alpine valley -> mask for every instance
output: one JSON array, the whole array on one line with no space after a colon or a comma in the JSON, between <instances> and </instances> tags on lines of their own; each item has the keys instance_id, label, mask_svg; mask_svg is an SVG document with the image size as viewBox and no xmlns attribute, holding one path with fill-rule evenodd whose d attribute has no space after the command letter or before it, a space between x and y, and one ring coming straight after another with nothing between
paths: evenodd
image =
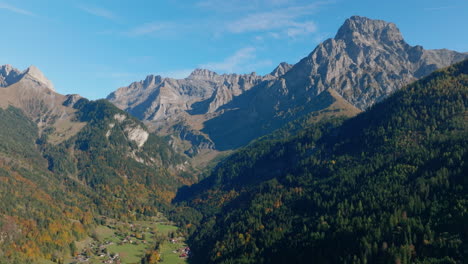
<instances>
[{"instance_id":1,"label":"alpine valley","mask_svg":"<svg viewBox=\"0 0 468 264\"><path fill-rule=\"evenodd\" d=\"M345 21L334 38L323 41L306 57L295 64L281 63L269 74L220 74L204 69L195 69L186 79L174 79L153 75L116 90L105 99L92 101L75 94L65 95L57 93L51 81L34 65L22 71L8 65L0 66L0 263L345 263L466 263L468 251L468 54L449 50L430 50L407 44L395 24L354 15Z\"/></svg>"}]
</instances>

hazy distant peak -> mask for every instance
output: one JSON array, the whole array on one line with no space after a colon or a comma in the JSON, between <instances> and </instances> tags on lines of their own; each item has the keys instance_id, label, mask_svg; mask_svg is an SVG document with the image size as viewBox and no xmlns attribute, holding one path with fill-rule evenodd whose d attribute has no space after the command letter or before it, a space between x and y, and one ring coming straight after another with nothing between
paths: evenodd
<instances>
[{"instance_id":1,"label":"hazy distant peak","mask_svg":"<svg viewBox=\"0 0 468 264\"><path fill-rule=\"evenodd\" d=\"M53 91L55 91L53 83L48 79L45 76L36 66L32 65L30 67L26 69L23 73L24 77L30 76L33 80L38 82L44 85L49 89Z\"/></svg>"},{"instance_id":2,"label":"hazy distant peak","mask_svg":"<svg viewBox=\"0 0 468 264\"><path fill-rule=\"evenodd\" d=\"M209 79L214 77L218 75L216 72L211 71L207 69L196 69L189 75L188 79L201 79L199 78L207 79L207 78Z\"/></svg>"},{"instance_id":3,"label":"hazy distant peak","mask_svg":"<svg viewBox=\"0 0 468 264\"><path fill-rule=\"evenodd\" d=\"M347 42L351 41L355 42L358 41L375 40L385 42L399 42L404 40L400 31L394 23L388 22L381 20L377 20L359 16L353 16L348 19L343 24L338 31L335 37L335 40L343 40Z\"/></svg>"}]
</instances>

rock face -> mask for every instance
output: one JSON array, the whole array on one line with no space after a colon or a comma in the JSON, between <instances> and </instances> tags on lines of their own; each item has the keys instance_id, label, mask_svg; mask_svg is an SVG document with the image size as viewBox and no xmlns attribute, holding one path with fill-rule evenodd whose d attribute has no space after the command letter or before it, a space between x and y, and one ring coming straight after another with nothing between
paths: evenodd
<instances>
[{"instance_id":1,"label":"rock face","mask_svg":"<svg viewBox=\"0 0 468 264\"><path fill-rule=\"evenodd\" d=\"M125 110L142 120L150 122L153 127L162 134L176 134L181 140L189 142L196 146L188 149L186 153L192 155L197 153L199 149L214 149L214 144L205 134L199 131L203 122L211 116L219 115L218 110L236 97L265 81L271 80L277 77L271 75L259 76L254 73L241 75L235 74L220 74L204 69L196 69L187 78L179 80L152 75L148 76L145 80L133 83L127 87L123 87L109 95L107 99L121 109ZM290 68L288 64L284 64L275 74L279 75Z\"/></svg>"},{"instance_id":2,"label":"rock face","mask_svg":"<svg viewBox=\"0 0 468 264\"><path fill-rule=\"evenodd\" d=\"M202 114L213 113L221 106L232 100L232 98L241 94L266 79L271 79L271 77L258 76L254 73L245 75L229 74L218 75L217 73L208 70L200 69L195 69L190 76L184 79L180 80L151 75L144 80L139 82L134 82L130 86L121 88L109 95L107 99L114 103L118 107L125 110L141 119L150 121L175 120L181 115L185 113L195 114Z\"/></svg>"},{"instance_id":3,"label":"rock face","mask_svg":"<svg viewBox=\"0 0 468 264\"><path fill-rule=\"evenodd\" d=\"M150 122L160 129L164 128L168 132L177 132L173 129L176 122L166 122L170 120L177 120L177 125L184 128L184 132L177 135L199 140L201 134L210 144L203 145L220 150L232 149L245 145L253 139L271 132L288 122L314 111L320 111L316 97L328 89L332 89L342 98L361 110L365 109L407 84L424 76L439 68L448 66L463 59L468 58L468 54L445 50L425 50L420 46L411 46L405 42L398 28L393 23L356 16L347 19L334 38L325 41L316 47L314 51L295 65L282 63L271 73L264 76L250 75L219 75L207 70L195 70L188 78L181 80L166 79L158 76L149 76L145 81L134 83L128 87L121 88L108 97L110 101L140 118Z\"/></svg>"},{"instance_id":4,"label":"rock face","mask_svg":"<svg viewBox=\"0 0 468 264\"><path fill-rule=\"evenodd\" d=\"M287 73L294 65L286 63L287 62L283 62L269 74L275 77L279 77Z\"/></svg>"},{"instance_id":5,"label":"rock face","mask_svg":"<svg viewBox=\"0 0 468 264\"><path fill-rule=\"evenodd\" d=\"M22 78L26 80L28 80L32 82L36 82L39 85L47 88L50 90L55 91L54 87L51 81L47 79L43 73L36 67L32 65L27 70L22 73Z\"/></svg>"},{"instance_id":6,"label":"rock face","mask_svg":"<svg viewBox=\"0 0 468 264\"><path fill-rule=\"evenodd\" d=\"M10 65L2 65L4 66L0 66L0 87L6 87L12 84L18 82L21 77L21 72Z\"/></svg>"}]
</instances>

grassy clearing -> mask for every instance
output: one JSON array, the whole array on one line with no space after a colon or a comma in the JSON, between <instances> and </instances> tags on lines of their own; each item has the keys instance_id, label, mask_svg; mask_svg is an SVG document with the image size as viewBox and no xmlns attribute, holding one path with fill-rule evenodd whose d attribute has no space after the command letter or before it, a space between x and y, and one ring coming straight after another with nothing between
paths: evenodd
<instances>
[{"instance_id":1,"label":"grassy clearing","mask_svg":"<svg viewBox=\"0 0 468 264\"><path fill-rule=\"evenodd\" d=\"M186 247L185 243L177 243L173 244L169 242L168 242L161 244L160 252L162 260L161 263L166 264L186 264L187 260L179 257L180 253L176 253L172 252L175 251L181 248Z\"/></svg>"},{"instance_id":2,"label":"grassy clearing","mask_svg":"<svg viewBox=\"0 0 468 264\"><path fill-rule=\"evenodd\" d=\"M142 258L145 254L148 245L142 244L136 245L132 244L128 244L118 245L114 244L107 247L108 252L114 253L118 253L119 254L122 261L122 263L140 263L140 262Z\"/></svg>"},{"instance_id":3,"label":"grassy clearing","mask_svg":"<svg viewBox=\"0 0 468 264\"><path fill-rule=\"evenodd\" d=\"M114 234L114 230L106 226L99 226L95 229L95 233L98 239L98 240L102 241L106 239L107 238L112 237Z\"/></svg>"},{"instance_id":4,"label":"grassy clearing","mask_svg":"<svg viewBox=\"0 0 468 264\"><path fill-rule=\"evenodd\" d=\"M165 235L167 235L171 232L175 232L177 231L177 227L172 225L164 224L156 224L157 231Z\"/></svg>"},{"instance_id":5,"label":"grassy clearing","mask_svg":"<svg viewBox=\"0 0 468 264\"><path fill-rule=\"evenodd\" d=\"M76 243L78 251L81 252L75 259L66 260L66 263L86 263L97 264L110 259L117 254L122 263L132 264L137 263L139 264L148 250L154 249L156 243L156 239L161 242L159 250L162 258L161 263L168 264L183 264L187 263L186 259L179 258L180 252L176 250L186 247L183 238L178 238L176 243L170 242L169 236L177 235L177 227L173 225L165 219L158 219L153 221L137 221L130 223L119 222L114 220L108 221L105 225L101 225L96 228L93 233L93 238L89 237Z\"/></svg>"}]
</instances>

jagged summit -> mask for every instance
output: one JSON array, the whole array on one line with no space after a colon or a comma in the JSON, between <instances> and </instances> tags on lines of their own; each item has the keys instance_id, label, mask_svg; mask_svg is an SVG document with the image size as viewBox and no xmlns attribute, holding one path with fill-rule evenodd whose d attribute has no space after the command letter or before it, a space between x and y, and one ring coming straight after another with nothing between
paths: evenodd
<instances>
[{"instance_id":1,"label":"jagged summit","mask_svg":"<svg viewBox=\"0 0 468 264\"><path fill-rule=\"evenodd\" d=\"M447 50L425 50L420 46L412 46L405 42L400 31L394 23L357 16L353 16L345 21L334 38L328 39L321 43L309 55L294 66L288 73L284 84L279 82L276 86L280 95L284 90L295 94L295 98L302 98L302 94L306 92L306 96L315 96L327 88L332 87L345 99L360 109L365 109L384 98L396 90L413 81L425 76L439 68L448 66L467 57L466 54Z\"/></svg>"},{"instance_id":2,"label":"jagged summit","mask_svg":"<svg viewBox=\"0 0 468 264\"><path fill-rule=\"evenodd\" d=\"M158 75L148 75L143 82L143 86L146 87L148 87L157 83L161 83L162 82L164 78L162 76Z\"/></svg>"},{"instance_id":3,"label":"jagged summit","mask_svg":"<svg viewBox=\"0 0 468 264\"><path fill-rule=\"evenodd\" d=\"M30 82L30 87L35 88L39 87L46 88L50 90L55 92L54 86L52 82L48 79L45 76L36 66L32 65L22 72L9 64L0 66L0 87L7 87L19 82L22 80L26 82Z\"/></svg>"},{"instance_id":4,"label":"jagged summit","mask_svg":"<svg viewBox=\"0 0 468 264\"><path fill-rule=\"evenodd\" d=\"M53 83L48 79L45 76L42 72L42 71L37 68L36 66L32 65L30 67L23 72L23 78L27 78L40 83L44 85L49 89L53 91L55 91Z\"/></svg>"},{"instance_id":5,"label":"jagged summit","mask_svg":"<svg viewBox=\"0 0 468 264\"><path fill-rule=\"evenodd\" d=\"M128 111L139 118L146 120L159 121L168 119L177 120L184 116L186 111L193 113L202 114L211 113L215 111L220 107L264 80L273 78L268 75L264 76L260 76L253 72L249 74L219 74L210 70L197 68L186 79L180 79L164 78L160 76L151 75L147 76L145 80L133 83L126 87L121 87L106 98L120 108ZM285 64L284 69L289 68Z\"/></svg>"},{"instance_id":6,"label":"jagged summit","mask_svg":"<svg viewBox=\"0 0 468 264\"><path fill-rule=\"evenodd\" d=\"M197 68L199 69L195 69L189 76L188 79L209 79L214 78L212 77L219 75L215 72L211 71L207 69L203 69Z\"/></svg>"},{"instance_id":7,"label":"jagged summit","mask_svg":"<svg viewBox=\"0 0 468 264\"><path fill-rule=\"evenodd\" d=\"M276 77L279 77L287 73L294 65L284 62L282 62L269 74Z\"/></svg>"},{"instance_id":8,"label":"jagged summit","mask_svg":"<svg viewBox=\"0 0 468 264\"><path fill-rule=\"evenodd\" d=\"M353 16L348 19L343 24L338 31L335 37L335 40L343 40L347 42L351 41L355 42L359 41L364 42L371 40L380 41L386 43L396 43L404 41L402 35L400 31L394 23L388 22L381 20L377 20L359 16Z\"/></svg>"},{"instance_id":9,"label":"jagged summit","mask_svg":"<svg viewBox=\"0 0 468 264\"><path fill-rule=\"evenodd\" d=\"M217 79L224 78L235 78L239 76L257 76L256 72L246 73L247 74L227 73L219 74L215 72L208 69L206 69L197 68L185 79L187 79L209 80L219 78Z\"/></svg>"}]
</instances>

